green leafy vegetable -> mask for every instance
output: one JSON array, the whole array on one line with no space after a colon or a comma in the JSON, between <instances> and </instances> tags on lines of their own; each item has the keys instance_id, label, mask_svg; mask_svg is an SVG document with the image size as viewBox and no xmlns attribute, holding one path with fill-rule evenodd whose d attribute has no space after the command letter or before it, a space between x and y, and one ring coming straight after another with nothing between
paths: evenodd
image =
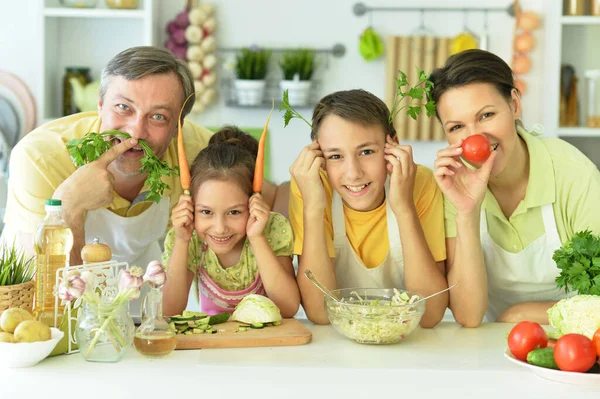
<instances>
[{"instance_id":1,"label":"green leafy vegetable","mask_svg":"<svg viewBox=\"0 0 600 399\"><path fill-rule=\"evenodd\" d=\"M417 67L418 81L416 85L407 89L409 90L403 91L403 88L409 85L406 74L400 70L398 72L399 77L394 78L396 85L396 92L390 112L389 123L393 124L394 119L401 110L408 108L407 114L416 121L418 115L422 112L422 108L424 105L428 117L434 116L436 104L432 99L423 104L423 101L414 101L423 99L426 93L429 96L434 85L425 73ZM400 106L401 102L406 98L410 99L406 105Z\"/></svg>"},{"instance_id":2,"label":"green leafy vegetable","mask_svg":"<svg viewBox=\"0 0 600 399\"><path fill-rule=\"evenodd\" d=\"M580 294L600 295L600 237L593 235L589 229L581 232L577 232L570 241L566 243L559 249L554 252L553 259L561 271L560 274L556 279L557 286L564 289L568 293L570 289L576 291Z\"/></svg>"},{"instance_id":3,"label":"green leafy vegetable","mask_svg":"<svg viewBox=\"0 0 600 399\"><path fill-rule=\"evenodd\" d=\"M110 139L112 137L127 139L132 137L128 133L117 130L109 130L100 133L90 132L80 139L71 139L66 144L71 158L75 166L80 167L97 159L105 152L112 147ZM138 142L143 150L145 155L141 158L141 171L148 174L146 182L150 187L150 191L146 197L146 201L153 201L158 203L165 189L171 189L168 185L162 181L162 176L178 176L179 172L178 167L171 167L165 162L160 160L154 153L146 141L140 139Z\"/></svg>"},{"instance_id":4,"label":"green leafy vegetable","mask_svg":"<svg viewBox=\"0 0 600 399\"><path fill-rule=\"evenodd\" d=\"M285 110L284 119L284 127L287 127L292 118L297 118L302 119L312 130L312 125L293 108L289 103L288 90L283 91L283 100L279 107L279 111Z\"/></svg>"},{"instance_id":5,"label":"green leafy vegetable","mask_svg":"<svg viewBox=\"0 0 600 399\"><path fill-rule=\"evenodd\" d=\"M574 297L563 299L551 307L547 312L549 320L551 326L556 328L560 335L575 333L584 335L592 339L596 330L600 329L600 296L592 295L576 295Z\"/></svg>"},{"instance_id":6,"label":"green leafy vegetable","mask_svg":"<svg viewBox=\"0 0 600 399\"><path fill-rule=\"evenodd\" d=\"M232 320L248 324L253 324L274 322L283 320L279 309L272 300L264 296L256 294L249 294L240 301L231 317Z\"/></svg>"}]
</instances>

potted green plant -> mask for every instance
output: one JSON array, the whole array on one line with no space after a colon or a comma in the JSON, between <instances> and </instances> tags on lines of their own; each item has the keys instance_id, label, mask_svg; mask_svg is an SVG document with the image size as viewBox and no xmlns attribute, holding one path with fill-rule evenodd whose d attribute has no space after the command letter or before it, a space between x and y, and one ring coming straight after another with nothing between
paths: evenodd
<instances>
[{"instance_id":1,"label":"potted green plant","mask_svg":"<svg viewBox=\"0 0 600 399\"><path fill-rule=\"evenodd\" d=\"M14 244L11 246L3 245L0 251L0 313L5 309L18 307L32 312L34 288L35 264L32 257L26 256L24 252L19 249Z\"/></svg>"},{"instance_id":2,"label":"potted green plant","mask_svg":"<svg viewBox=\"0 0 600 399\"><path fill-rule=\"evenodd\" d=\"M280 64L283 74L283 78L280 83L280 87L283 93L287 89L290 106L302 106L308 104L311 85L311 80L315 67L315 54L314 50L308 49L295 49L287 52L283 54Z\"/></svg>"},{"instance_id":3,"label":"potted green plant","mask_svg":"<svg viewBox=\"0 0 600 399\"><path fill-rule=\"evenodd\" d=\"M237 102L242 105L257 105L262 103L264 95L266 83L265 79L268 71L268 65L271 55L271 51L252 46L243 49L237 54L235 67L236 77L234 84L236 91Z\"/></svg>"}]
</instances>

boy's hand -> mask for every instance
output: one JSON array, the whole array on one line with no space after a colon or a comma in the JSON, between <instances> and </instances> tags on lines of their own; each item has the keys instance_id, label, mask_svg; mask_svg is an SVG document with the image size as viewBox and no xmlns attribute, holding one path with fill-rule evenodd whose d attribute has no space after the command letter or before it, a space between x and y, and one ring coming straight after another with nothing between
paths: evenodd
<instances>
[{"instance_id":1,"label":"boy's hand","mask_svg":"<svg viewBox=\"0 0 600 399\"><path fill-rule=\"evenodd\" d=\"M396 214L414 208L414 203L413 192L417 166L413 160L412 149L410 146L400 145L388 136L387 141L385 145L384 152L388 170L391 176L390 181L390 187L388 200L392 209Z\"/></svg>"},{"instance_id":2,"label":"boy's hand","mask_svg":"<svg viewBox=\"0 0 600 399\"><path fill-rule=\"evenodd\" d=\"M290 173L296 182L303 198L304 206L313 209L325 209L325 192L323 184L320 177L320 169L325 167L325 159L318 143L315 141L303 149L290 168Z\"/></svg>"},{"instance_id":3,"label":"boy's hand","mask_svg":"<svg viewBox=\"0 0 600 399\"><path fill-rule=\"evenodd\" d=\"M180 241L189 242L192 236L194 229L194 206L190 195L182 194L177 205L174 208L172 212L172 222L175 233L175 238Z\"/></svg>"},{"instance_id":4,"label":"boy's hand","mask_svg":"<svg viewBox=\"0 0 600 399\"><path fill-rule=\"evenodd\" d=\"M249 200L249 216L246 229L246 233L249 240L263 236L265 228L270 216L270 208L260 193L254 193Z\"/></svg>"}]
</instances>

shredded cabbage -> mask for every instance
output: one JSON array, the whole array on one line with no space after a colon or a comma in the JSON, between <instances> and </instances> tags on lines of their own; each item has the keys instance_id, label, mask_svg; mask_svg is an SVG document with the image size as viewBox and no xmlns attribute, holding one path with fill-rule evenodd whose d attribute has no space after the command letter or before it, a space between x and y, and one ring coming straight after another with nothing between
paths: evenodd
<instances>
[{"instance_id":1,"label":"shredded cabbage","mask_svg":"<svg viewBox=\"0 0 600 399\"><path fill-rule=\"evenodd\" d=\"M400 292L394 288L394 296L388 300L382 299L367 300L362 298L354 290L351 294L357 296L343 299L338 303L328 300L328 312L332 325L349 338L361 343L382 344L394 343L401 340L418 326L424 310L418 306L409 306L421 298L417 295L410 296L405 292ZM346 306L346 304L353 305L362 305L360 306Z\"/></svg>"},{"instance_id":2,"label":"shredded cabbage","mask_svg":"<svg viewBox=\"0 0 600 399\"><path fill-rule=\"evenodd\" d=\"M548 314L550 325L558 330L561 335L572 333L576 333L584 335L592 339L596 330L600 328L600 296L594 295L577 295L572 297L561 300L548 310Z\"/></svg>"},{"instance_id":3,"label":"shredded cabbage","mask_svg":"<svg viewBox=\"0 0 600 399\"><path fill-rule=\"evenodd\" d=\"M249 294L240 301L230 319L237 321L250 324L263 323L267 323L277 321L281 321L282 317L279 309L272 300L264 296L256 294Z\"/></svg>"}]
</instances>

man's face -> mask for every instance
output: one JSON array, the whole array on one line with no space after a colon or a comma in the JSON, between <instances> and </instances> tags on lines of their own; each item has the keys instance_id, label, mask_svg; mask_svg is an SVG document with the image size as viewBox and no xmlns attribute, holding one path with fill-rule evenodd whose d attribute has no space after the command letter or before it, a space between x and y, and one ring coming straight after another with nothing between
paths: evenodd
<instances>
[{"instance_id":1,"label":"man's face","mask_svg":"<svg viewBox=\"0 0 600 399\"><path fill-rule=\"evenodd\" d=\"M146 76L140 79L129 81L122 77L116 76L111 77L108 87L103 99L99 99L98 112L101 119L101 131L116 129L129 133L132 137L145 140L157 157L162 158L177 130L179 113L182 106L183 89L178 77L175 73L167 73ZM109 169L116 177L138 175L141 167L140 160L144 154L139 144L122 155L110 165ZM113 145L121 141L115 138Z\"/></svg>"}]
</instances>

